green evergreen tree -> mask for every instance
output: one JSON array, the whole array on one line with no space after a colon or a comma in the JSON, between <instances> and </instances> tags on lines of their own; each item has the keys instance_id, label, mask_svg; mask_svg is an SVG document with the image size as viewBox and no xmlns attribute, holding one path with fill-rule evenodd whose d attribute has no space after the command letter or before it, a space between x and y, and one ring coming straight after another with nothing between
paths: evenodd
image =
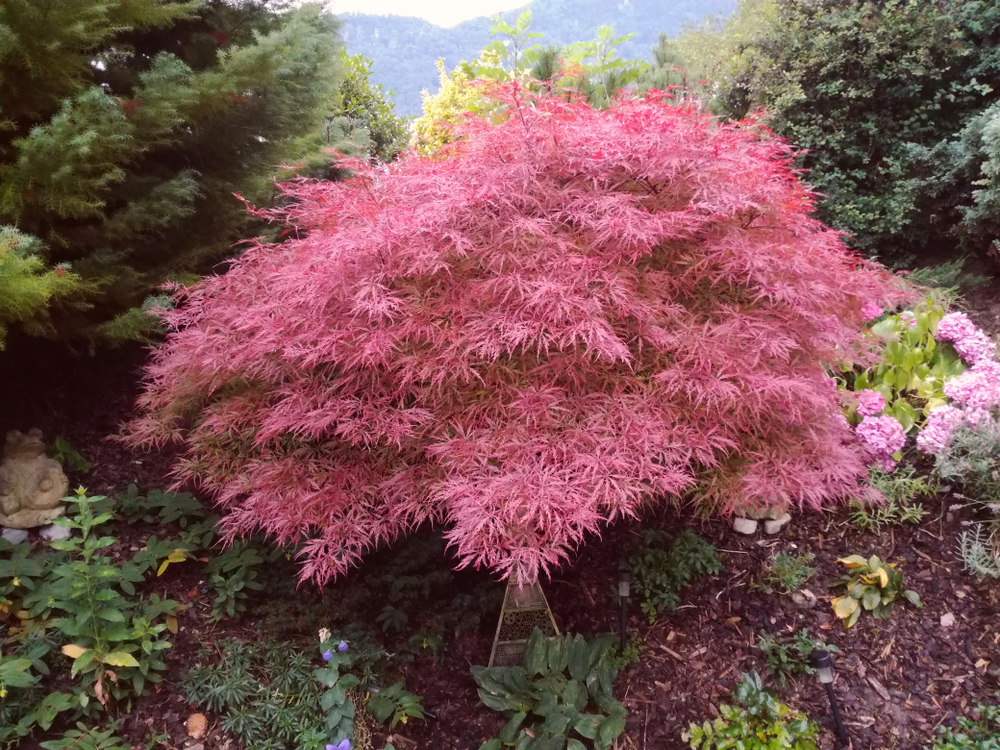
<instances>
[{"instance_id":1,"label":"green evergreen tree","mask_svg":"<svg viewBox=\"0 0 1000 750\"><path fill-rule=\"evenodd\" d=\"M30 320L29 330L67 337L133 338L155 330L156 321L141 310L164 282L186 283L234 252L233 243L259 230L239 199L266 203L273 194L272 178L280 164L312 160L325 144L322 122L329 115L340 76L337 24L312 5L288 12L288 3L263 0L174 2L170 0L5 0L0 8L0 223L34 239L16 255L31 269L15 277L36 284L59 271L51 290L11 319Z\"/></svg>"},{"instance_id":2,"label":"green evergreen tree","mask_svg":"<svg viewBox=\"0 0 1000 750\"><path fill-rule=\"evenodd\" d=\"M805 152L800 164L808 170L806 178L823 197L818 207L821 220L849 234L851 243L868 255L901 264L941 259L960 244L961 206L970 205L979 163L964 162L968 149L954 162L940 159L948 149L935 147L956 138L1000 98L1000 5L987 0L742 0L736 18L715 27L714 45L702 44L714 84L710 89L713 110L737 119L762 106L774 131ZM688 51L699 49L699 30L681 36L679 48Z\"/></svg>"}]
</instances>

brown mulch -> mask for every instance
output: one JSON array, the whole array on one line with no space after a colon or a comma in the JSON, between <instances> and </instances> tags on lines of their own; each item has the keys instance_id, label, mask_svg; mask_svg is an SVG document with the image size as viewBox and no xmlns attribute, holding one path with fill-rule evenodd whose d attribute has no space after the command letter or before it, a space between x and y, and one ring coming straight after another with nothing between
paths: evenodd
<instances>
[{"instance_id":1,"label":"brown mulch","mask_svg":"<svg viewBox=\"0 0 1000 750\"><path fill-rule=\"evenodd\" d=\"M806 626L812 635L838 646L836 691L856 750L908 750L926 747L940 724L950 724L978 702L994 701L1000 675L1000 585L995 581L981 582L963 572L955 551L957 535L975 513L948 493L923 502L929 513L920 525L888 527L879 536L860 532L846 521L846 512L799 514L789 528L774 537L736 535L724 520L702 521L672 509L646 519L646 525L675 531L688 524L718 548L725 565L723 572L689 589L678 610L649 625L634 602L629 627L640 634L646 646L640 662L621 671L615 690L630 712L620 747L632 750L670 750L684 747L679 735L690 722L710 719L744 671L764 672L765 662L756 645L761 630L790 634ZM0 362L0 431L41 427L47 439L60 435L95 464L88 476L70 476L93 494L120 491L133 481L141 488L166 487L174 454L169 451L135 453L108 439L132 413L139 369L147 354L139 347L74 356L61 347L33 341L13 340ZM424 696L425 705L437 718L397 726L391 737L399 750L473 750L502 727L503 718L479 704L469 666L487 661L495 622L486 617L478 632L447 639L443 654L419 658L401 667L408 688ZM184 724L192 710L180 693L177 680L192 663L201 646L225 636L252 642L264 637L256 599L246 617L214 626L206 622L212 599L197 568L176 565L150 589L188 605L167 660L168 674L158 690L136 701L119 730L136 747L144 747L155 734L166 734L159 747L193 749ZM639 545L638 525L620 525L591 540L544 586L561 631L591 634L617 630L617 603L609 596L620 561ZM907 586L917 590L926 606L920 610L901 602L886 621L865 616L849 631L832 617L826 583L841 574L835 560L853 552L901 562ZM762 564L776 551L815 553L818 573L807 585L820 599L815 608L800 609L789 598L755 591ZM835 747L825 693L812 678L794 678L784 690L769 680L782 698L824 725L823 748ZM1000 280L964 295L977 323L995 334L1000 330ZM218 730L217 718L209 716L210 734L198 742L207 750L239 747ZM343 591L336 584L323 593L322 605L335 614ZM286 633L311 641L315 632L291 619ZM123 531L120 554L134 546L140 530ZM941 626L944 614L954 615L954 625ZM316 592L301 590L295 596L319 598Z\"/></svg>"}]
</instances>

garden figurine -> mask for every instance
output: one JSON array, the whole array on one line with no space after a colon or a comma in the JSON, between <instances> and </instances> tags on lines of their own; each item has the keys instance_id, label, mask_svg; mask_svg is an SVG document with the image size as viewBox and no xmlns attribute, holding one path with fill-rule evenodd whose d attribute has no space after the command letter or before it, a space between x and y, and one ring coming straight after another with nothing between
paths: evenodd
<instances>
[{"instance_id":1,"label":"garden figurine","mask_svg":"<svg viewBox=\"0 0 1000 750\"><path fill-rule=\"evenodd\" d=\"M63 500L68 491L68 481L58 461L47 457L41 431L33 429L26 434L16 430L7 433L3 459L0 465L0 526L16 529L28 529L48 524L65 513L66 507Z\"/></svg>"}]
</instances>

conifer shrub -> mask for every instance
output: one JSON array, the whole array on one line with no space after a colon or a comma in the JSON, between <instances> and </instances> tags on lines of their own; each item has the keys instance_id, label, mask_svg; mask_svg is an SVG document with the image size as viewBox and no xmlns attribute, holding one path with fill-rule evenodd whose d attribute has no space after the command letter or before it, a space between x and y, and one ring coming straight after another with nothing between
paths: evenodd
<instances>
[{"instance_id":1,"label":"conifer shrub","mask_svg":"<svg viewBox=\"0 0 1000 750\"><path fill-rule=\"evenodd\" d=\"M564 560L586 533L655 504L689 498L720 512L779 503L816 507L855 495L868 470L823 367L872 357L861 331L865 302L891 307L910 293L884 269L849 254L838 235L810 217L814 197L797 179L788 147L747 122L733 127L655 96L598 110L506 84L492 91L506 114L491 121L469 118L462 138L432 160L412 154L385 168L355 162L356 176L347 183L292 182L283 187L288 203L266 215L291 226L283 245L257 243L227 273L176 293L175 307L161 312L172 331L151 360L130 442L151 445L177 440L187 446L177 477L197 482L216 496L230 537L262 529L282 542L302 542L302 577L321 581L345 572L365 550L429 521L442 524L462 563L528 582Z\"/></svg>"}]
</instances>

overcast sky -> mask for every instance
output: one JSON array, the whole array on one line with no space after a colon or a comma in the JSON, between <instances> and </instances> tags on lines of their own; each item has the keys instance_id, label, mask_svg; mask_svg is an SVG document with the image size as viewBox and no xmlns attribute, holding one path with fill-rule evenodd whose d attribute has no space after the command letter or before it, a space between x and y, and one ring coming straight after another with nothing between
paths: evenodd
<instances>
[{"instance_id":1,"label":"overcast sky","mask_svg":"<svg viewBox=\"0 0 1000 750\"><path fill-rule=\"evenodd\" d=\"M495 13L510 10L527 4L529 0L331 0L328 6L334 13L357 12L372 14L392 14L419 17L438 25L448 27L479 16L490 16Z\"/></svg>"}]
</instances>

